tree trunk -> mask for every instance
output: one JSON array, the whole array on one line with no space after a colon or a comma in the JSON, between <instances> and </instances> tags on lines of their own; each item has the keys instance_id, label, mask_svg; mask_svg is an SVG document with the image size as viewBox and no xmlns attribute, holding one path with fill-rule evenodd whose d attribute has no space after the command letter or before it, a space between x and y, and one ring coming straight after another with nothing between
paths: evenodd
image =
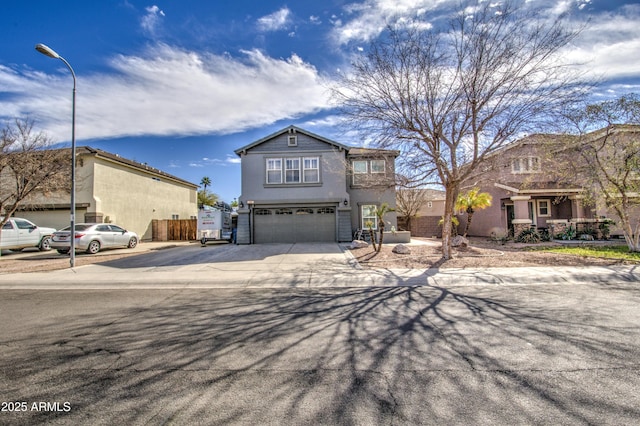
<instances>
[{"instance_id":1,"label":"tree trunk","mask_svg":"<svg viewBox=\"0 0 640 426\"><path fill-rule=\"evenodd\" d=\"M374 251L378 252L375 240L375 234L372 228L370 227L369 229L369 233L372 245L373 245Z\"/></svg>"},{"instance_id":2,"label":"tree trunk","mask_svg":"<svg viewBox=\"0 0 640 426\"><path fill-rule=\"evenodd\" d=\"M376 251L379 252L381 251L383 241L384 231L385 226L383 221L380 221L379 227L379 231L380 237L378 243L378 247Z\"/></svg>"},{"instance_id":3,"label":"tree trunk","mask_svg":"<svg viewBox=\"0 0 640 426\"><path fill-rule=\"evenodd\" d=\"M474 213L472 210L471 212L467 211L467 216L468 214L465 230L463 236L464 237L466 238L469 229L472 221L472 218Z\"/></svg>"},{"instance_id":4,"label":"tree trunk","mask_svg":"<svg viewBox=\"0 0 640 426\"><path fill-rule=\"evenodd\" d=\"M454 215L456 198L457 198L458 186L456 183L450 183L445 186L445 208L443 220L442 235L442 259L447 260L452 258L452 220Z\"/></svg>"}]
</instances>

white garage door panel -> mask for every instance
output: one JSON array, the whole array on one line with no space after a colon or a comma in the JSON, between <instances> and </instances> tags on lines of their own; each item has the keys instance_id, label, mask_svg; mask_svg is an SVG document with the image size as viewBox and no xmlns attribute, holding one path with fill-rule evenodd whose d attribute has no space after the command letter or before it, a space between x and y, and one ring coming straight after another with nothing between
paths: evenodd
<instances>
[{"instance_id":1,"label":"white garage door panel","mask_svg":"<svg viewBox=\"0 0 640 426\"><path fill-rule=\"evenodd\" d=\"M335 208L331 207L285 207L281 208L263 209L257 208L254 213L255 228L255 243L284 243L307 242L331 242L336 241L335 230Z\"/></svg>"}]
</instances>

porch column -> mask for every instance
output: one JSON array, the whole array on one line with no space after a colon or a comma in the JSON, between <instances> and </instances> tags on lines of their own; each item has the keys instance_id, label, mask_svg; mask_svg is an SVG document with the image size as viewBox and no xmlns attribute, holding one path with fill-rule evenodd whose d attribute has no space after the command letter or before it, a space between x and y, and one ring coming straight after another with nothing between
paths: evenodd
<instances>
[{"instance_id":1,"label":"porch column","mask_svg":"<svg viewBox=\"0 0 640 426\"><path fill-rule=\"evenodd\" d=\"M512 196L511 199L514 203L514 218L512 222L514 230L514 236L518 236L522 231L530 229L532 222L529 216L529 205L528 203L531 198L530 196L518 195L520 196Z\"/></svg>"},{"instance_id":2,"label":"porch column","mask_svg":"<svg viewBox=\"0 0 640 426\"><path fill-rule=\"evenodd\" d=\"M582 203L583 195L573 195L568 198L571 200L572 219L577 220L586 218L587 216L585 213L583 204Z\"/></svg>"}]
</instances>

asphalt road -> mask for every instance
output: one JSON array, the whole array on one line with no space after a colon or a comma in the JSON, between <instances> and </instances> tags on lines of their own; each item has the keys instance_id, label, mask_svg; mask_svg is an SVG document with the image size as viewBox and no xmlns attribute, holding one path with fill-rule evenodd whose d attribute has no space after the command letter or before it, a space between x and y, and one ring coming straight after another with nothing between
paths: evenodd
<instances>
[{"instance_id":1,"label":"asphalt road","mask_svg":"<svg viewBox=\"0 0 640 426\"><path fill-rule=\"evenodd\" d=\"M225 425L290 424L367 425L390 424L503 424L624 425L640 423L640 288L636 282L608 284L537 284L514 286L481 285L449 287L255 288L72 290L0 290L0 387L3 403L0 424L216 424ZM5 412L5 408L25 407L24 411Z\"/></svg>"}]
</instances>

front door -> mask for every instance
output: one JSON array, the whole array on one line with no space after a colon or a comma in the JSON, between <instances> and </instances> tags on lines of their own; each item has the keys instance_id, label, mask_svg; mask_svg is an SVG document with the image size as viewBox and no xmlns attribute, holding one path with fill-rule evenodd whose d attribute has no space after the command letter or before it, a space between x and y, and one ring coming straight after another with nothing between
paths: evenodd
<instances>
[{"instance_id":1,"label":"front door","mask_svg":"<svg viewBox=\"0 0 640 426\"><path fill-rule=\"evenodd\" d=\"M505 206L506 208L507 224L507 228L509 235L513 236L514 235L514 231L513 224L512 222L515 217L515 213L514 206L513 204L508 204Z\"/></svg>"}]
</instances>

